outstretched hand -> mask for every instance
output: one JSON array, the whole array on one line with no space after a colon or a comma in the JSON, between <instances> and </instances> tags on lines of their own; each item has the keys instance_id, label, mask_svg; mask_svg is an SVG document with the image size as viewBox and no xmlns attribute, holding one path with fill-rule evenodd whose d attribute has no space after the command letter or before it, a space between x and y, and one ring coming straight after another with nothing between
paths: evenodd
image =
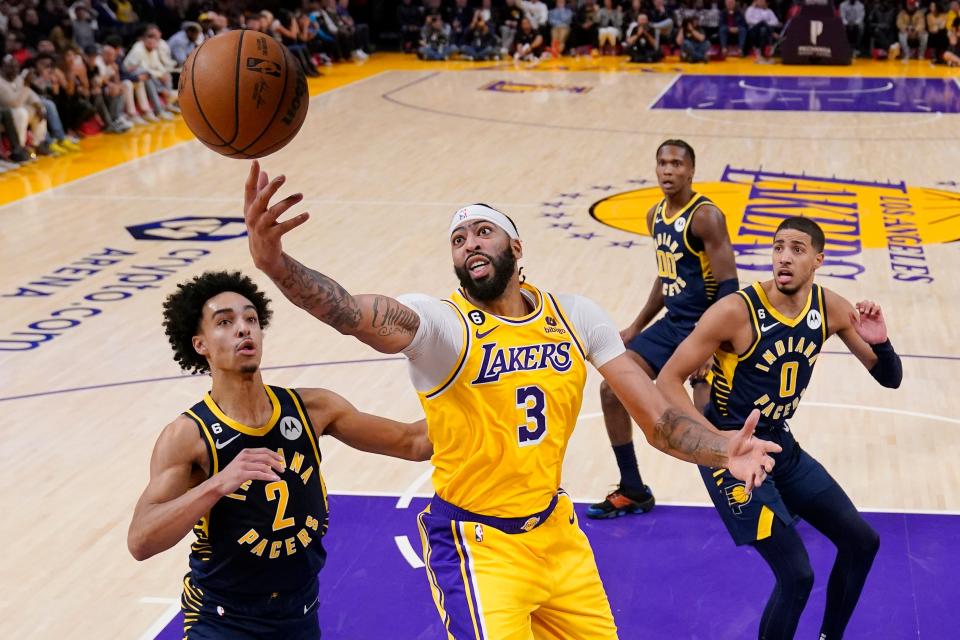
<instances>
[{"instance_id":1,"label":"outstretched hand","mask_svg":"<svg viewBox=\"0 0 960 640\"><path fill-rule=\"evenodd\" d=\"M754 432L760 416L759 410L754 409L748 417L742 429L730 438L727 448L727 468L733 476L745 483L748 492L762 484L775 465L775 461L769 454L778 453L783 449L775 443L754 437Z\"/></svg>"},{"instance_id":2,"label":"outstretched hand","mask_svg":"<svg viewBox=\"0 0 960 640\"><path fill-rule=\"evenodd\" d=\"M850 312L851 323L859 336L866 342L872 345L884 343L887 339L887 330L880 305L872 301L867 300L856 303L856 312Z\"/></svg>"},{"instance_id":3,"label":"outstretched hand","mask_svg":"<svg viewBox=\"0 0 960 640\"><path fill-rule=\"evenodd\" d=\"M286 177L282 175L270 181L266 172L260 170L259 161L253 160L245 185L244 198L244 218L248 234L248 244L255 266L269 275L276 272L281 268L283 260L283 252L281 239L284 234L307 221L309 214L304 212L282 222L278 222L278 218L288 210L303 199L303 195L297 192L270 206L270 201L284 183Z\"/></svg>"}]
</instances>

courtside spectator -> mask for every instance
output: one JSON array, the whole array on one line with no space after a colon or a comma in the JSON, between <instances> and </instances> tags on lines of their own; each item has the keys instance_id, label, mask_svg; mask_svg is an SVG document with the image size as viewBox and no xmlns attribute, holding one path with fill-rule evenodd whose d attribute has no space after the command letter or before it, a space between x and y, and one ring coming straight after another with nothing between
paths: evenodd
<instances>
[{"instance_id":1,"label":"courtside spectator","mask_svg":"<svg viewBox=\"0 0 960 640\"><path fill-rule=\"evenodd\" d=\"M923 12L918 9L917 0L906 0L904 7L899 13L896 22L898 33L900 51L904 64L908 61L912 54L911 46L919 47L918 58L922 60L925 56L928 40L928 35Z\"/></svg>"},{"instance_id":2,"label":"courtside spectator","mask_svg":"<svg viewBox=\"0 0 960 640\"><path fill-rule=\"evenodd\" d=\"M616 53L616 48L622 37L623 19L623 12L620 6L614 6L613 0L603 0L603 7L600 8L597 14L598 38L598 45L603 55L611 55Z\"/></svg>"},{"instance_id":3,"label":"courtside spectator","mask_svg":"<svg viewBox=\"0 0 960 640\"><path fill-rule=\"evenodd\" d=\"M566 0L556 0L556 6L548 12L548 22L550 27L551 41L551 49L554 56L557 57L563 54L570 34L573 17L573 11L566 6ZM639 4L640 0L633 0Z\"/></svg>"},{"instance_id":4,"label":"courtside spectator","mask_svg":"<svg viewBox=\"0 0 960 640\"><path fill-rule=\"evenodd\" d=\"M756 51L756 62L770 62L767 51L779 33L780 21L772 10L768 8L766 0L753 0L752 4L746 11L744 16L748 27L748 47L753 46Z\"/></svg>"},{"instance_id":5,"label":"courtside spectator","mask_svg":"<svg viewBox=\"0 0 960 640\"><path fill-rule=\"evenodd\" d=\"M635 27L625 42L625 48L630 57L630 61L636 63L650 63L660 61L663 56L662 51L658 45L656 36L650 24L647 15L642 13L638 15Z\"/></svg>"},{"instance_id":6,"label":"courtside spectator","mask_svg":"<svg viewBox=\"0 0 960 640\"><path fill-rule=\"evenodd\" d=\"M736 0L725 0L725 6L721 14L719 32L721 52L725 55L729 55L729 41L735 38L737 42L737 53L743 56L747 55L746 44L748 29L744 16L738 5Z\"/></svg>"},{"instance_id":7,"label":"courtside spectator","mask_svg":"<svg viewBox=\"0 0 960 640\"><path fill-rule=\"evenodd\" d=\"M865 7L861 0L843 0L839 6L840 16L845 28L848 41L856 54L862 52L863 40L864 39L866 14Z\"/></svg>"},{"instance_id":8,"label":"courtside spectator","mask_svg":"<svg viewBox=\"0 0 960 640\"><path fill-rule=\"evenodd\" d=\"M178 67L182 67L187 58L191 52L203 43L204 38L200 24L192 21L186 21L181 24L180 30L168 39L167 43L170 49L171 55Z\"/></svg>"}]
</instances>

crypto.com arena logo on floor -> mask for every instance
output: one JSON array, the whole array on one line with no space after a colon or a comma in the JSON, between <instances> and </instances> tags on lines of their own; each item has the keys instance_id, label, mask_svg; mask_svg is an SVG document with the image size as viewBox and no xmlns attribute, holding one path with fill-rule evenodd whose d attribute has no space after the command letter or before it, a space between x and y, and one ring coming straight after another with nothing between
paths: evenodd
<instances>
[{"instance_id":1,"label":"crypto.com arena logo on floor","mask_svg":"<svg viewBox=\"0 0 960 640\"><path fill-rule=\"evenodd\" d=\"M750 271L770 271L770 248L775 230L783 219L797 214L819 222L826 235L825 260L818 274L824 276L856 281L866 270L859 259L864 249L885 248L888 254L891 278L905 283L930 284L937 278L927 261L924 246L960 240L960 193L890 182L874 182L733 168L727 165L719 182L695 183L694 190L712 199L725 214L739 269ZM646 212L663 197L659 187L655 185L612 195L593 204L589 212L597 221L621 230L648 236Z\"/></svg>"}]
</instances>

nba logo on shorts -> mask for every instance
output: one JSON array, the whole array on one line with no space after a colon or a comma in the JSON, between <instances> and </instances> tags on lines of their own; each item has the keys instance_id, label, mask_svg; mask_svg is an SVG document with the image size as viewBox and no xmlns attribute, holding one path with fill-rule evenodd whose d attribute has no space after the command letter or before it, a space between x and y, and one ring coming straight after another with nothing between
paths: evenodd
<instances>
[{"instance_id":1,"label":"nba logo on shorts","mask_svg":"<svg viewBox=\"0 0 960 640\"><path fill-rule=\"evenodd\" d=\"M475 524L475 540L479 543L483 542L483 527L479 524Z\"/></svg>"}]
</instances>

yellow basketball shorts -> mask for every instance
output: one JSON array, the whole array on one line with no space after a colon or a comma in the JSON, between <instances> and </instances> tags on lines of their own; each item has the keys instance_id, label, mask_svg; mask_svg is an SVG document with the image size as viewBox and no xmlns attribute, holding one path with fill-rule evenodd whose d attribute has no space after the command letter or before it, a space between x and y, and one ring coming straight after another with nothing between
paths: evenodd
<instances>
[{"instance_id":1,"label":"yellow basketball shorts","mask_svg":"<svg viewBox=\"0 0 960 640\"><path fill-rule=\"evenodd\" d=\"M579 527L572 502L562 493L552 514L539 526L527 532L511 534L487 524L447 518L432 514L429 505L418 517L427 573L435 603L446 628L448 640L610 640L618 637L610 606L599 575L592 550L585 535Z\"/></svg>"}]
</instances>

